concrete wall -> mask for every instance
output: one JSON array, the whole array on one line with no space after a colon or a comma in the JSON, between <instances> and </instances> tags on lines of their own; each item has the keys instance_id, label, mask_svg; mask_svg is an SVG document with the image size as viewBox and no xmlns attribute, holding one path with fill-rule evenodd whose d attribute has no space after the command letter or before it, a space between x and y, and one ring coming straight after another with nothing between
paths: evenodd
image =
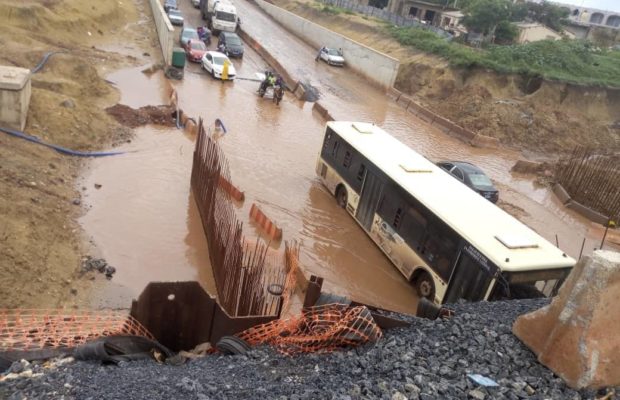
<instances>
[{"instance_id":1,"label":"concrete wall","mask_svg":"<svg viewBox=\"0 0 620 400\"><path fill-rule=\"evenodd\" d=\"M159 0L149 0L161 48L164 61L166 65L170 65L172 58L172 52L174 45L174 29L167 16Z\"/></svg>"},{"instance_id":2,"label":"concrete wall","mask_svg":"<svg viewBox=\"0 0 620 400\"><path fill-rule=\"evenodd\" d=\"M324 28L312 22L273 5L263 0L256 0L256 4L287 29L295 34L305 41L319 49L322 45L335 48L342 48L348 67L365 76L369 79L386 88L392 87L398 71L400 61L347 38L339 34Z\"/></svg>"}]
</instances>

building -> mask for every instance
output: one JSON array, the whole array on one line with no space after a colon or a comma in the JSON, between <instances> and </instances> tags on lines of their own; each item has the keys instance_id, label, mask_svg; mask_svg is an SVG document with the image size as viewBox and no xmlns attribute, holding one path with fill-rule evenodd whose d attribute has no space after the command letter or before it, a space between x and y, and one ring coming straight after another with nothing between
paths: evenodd
<instances>
[{"instance_id":1,"label":"building","mask_svg":"<svg viewBox=\"0 0 620 400\"><path fill-rule=\"evenodd\" d=\"M539 23L520 22L515 24L519 32L519 34L515 41L520 44L533 42L543 40L559 40L563 38L563 35L551 29L546 26ZM574 38L574 35L567 34L572 38Z\"/></svg>"},{"instance_id":2,"label":"building","mask_svg":"<svg viewBox=\"0 0 620 400\"><path fill-rule=\"evenodd\" d=\"M463 15L458 9L426 2L413 0L388 0L387 10L393 13L406 17L418 20L427 24L445 29L455 28L463 17Z\"/></svg>"},{"instance_id":3,"label":"building","mask_svg":"<svg viewBox=\"0 0 620 400\"><path fill-rule=\"evenodd\" d=\"M600 45L609 46L620 43L620 13L612 11L580 6L554 1L553 3L567 10L568 12L568 25L565 26L565 31L573 34L575 38L591 40ZM534 2L539 3L543 0L528 0Z\"/></svg>"},{"instance_id":4,"label":"building","mask_svg":"<svg viewBox=\"0 0 620 400\"><path fill-rule=\"evenodd\" d=\"M568 19L572 22L582 25L597 26L602 26L611 28L620 29L620 13L587 7L577 6L563 3L553 2L557 5L567 10L569 13Z\"/></svg>"}]
</instances>

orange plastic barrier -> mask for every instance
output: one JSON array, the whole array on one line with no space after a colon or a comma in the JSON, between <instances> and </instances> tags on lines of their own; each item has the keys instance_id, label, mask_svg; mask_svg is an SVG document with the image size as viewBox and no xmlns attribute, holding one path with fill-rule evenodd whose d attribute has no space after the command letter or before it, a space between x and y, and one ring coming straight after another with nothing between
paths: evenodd
<instances>
[{"instance_id":1,"label":"orange plastic barrier","mask_svg":"<svg viewBox=\"0 0 620 400\"><path fill-rule=\"evenodd\" d=\"M252 204L250 212L250 218L254 220L267 234L272 240L280 240L282 237L282 229L277 227L275 223L270 220L260 209L256 204Z\"/></svg>"},{"instance_id":2,"label":"orange plastic barrier","mask_svg":"<svg viewBox=\"0 0 620 400\"><path fill-rule=\"evenodd\" d=\"M281 319L253 327L237 335L251 345L268 344L275 346L278 351L284 354L291 355L314 352L330 352L342 347L360 345L370 341L375 341L382 337L382 331L376 323L367 307L363 306L351 307L341 304L330 304L303 309L300 316L284 320Z\"/></svg>"},{"instance_id":3,"label":"orange plastic barrier","mask_svg":"<svg viewBox=\"0 0 620 400\"><path fill-rule=\"evenodd\" d=\"M43 348L69 348L77 346L102 336L125 335L132 335L143 336L153 340L152 335L136 320L126 313L115 311L75 311L60 309L0 309L0 351L17 350L24 351Z\"/></svg>"},{"instance_id":4,"label":"orange plastic barrier","mask_svg":"<svg viewBox=\"0 0 620 400\"><path fill-rule=\"evenodd\" d=\"M231 197L237 201L244 201L245 197L243 192L242 192L238 189L231 183L222 176L220 176L219 181L219 186L223 189L229 194L231 195Z\"/></svg>"}]
</instances>

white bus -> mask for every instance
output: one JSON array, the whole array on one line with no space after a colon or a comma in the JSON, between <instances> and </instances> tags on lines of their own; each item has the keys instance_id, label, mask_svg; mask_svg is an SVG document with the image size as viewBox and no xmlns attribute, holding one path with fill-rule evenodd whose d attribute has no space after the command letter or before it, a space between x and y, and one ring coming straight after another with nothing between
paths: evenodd
<instances>
[{"instance_id":1,"label":"white bus","mask_svg":"<svg viewBox=\"0 0 620 400\"><path fill-rule=\"evenodd\" d=\"M351 215L405 277L416 287L418 294L439 304L455 302L460 298L471 301L493 299L531 297L554 294L574 266L575 261L535 232L451 176L446 172L378 127L370 123L333 121L327 123L322 149L317 162L316 171L322 182L335 197L338 204Z\"/></svg>"}]
</instances>

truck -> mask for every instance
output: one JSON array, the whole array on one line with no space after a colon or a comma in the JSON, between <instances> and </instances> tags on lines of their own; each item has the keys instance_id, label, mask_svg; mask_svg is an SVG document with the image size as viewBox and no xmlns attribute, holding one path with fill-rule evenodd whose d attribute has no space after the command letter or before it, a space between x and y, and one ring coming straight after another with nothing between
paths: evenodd
<instances>
[{"instance_id":1,"label":"truck","mask_svg":"<svg viewBox=\"0 0 620 400\"><path fill-rule=\"evenodd\" d=\"M208 28L215 34L221 31L235 32L238 24L238 18L235 6L229 0L200 0L200 7L202 18L207 21Z\"/></svg>"}]
</instances>

